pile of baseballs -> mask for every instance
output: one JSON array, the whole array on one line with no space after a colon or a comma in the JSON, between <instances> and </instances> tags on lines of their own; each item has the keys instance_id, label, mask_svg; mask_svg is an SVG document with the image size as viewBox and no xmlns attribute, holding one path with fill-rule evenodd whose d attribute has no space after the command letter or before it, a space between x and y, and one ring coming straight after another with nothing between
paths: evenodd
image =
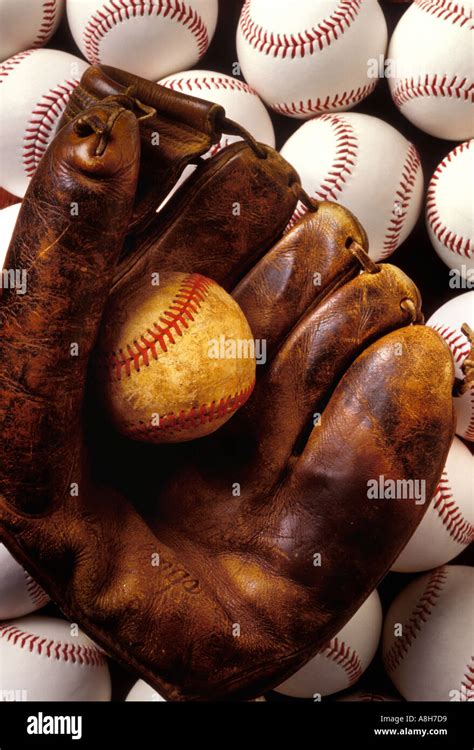
<instances>
[{"instance_id":1,"label":"pile of baseballs","mask_svg":"<svg viewBox=\"0 0 474 750\"><path fill-rule=\"evenodd\" d=\"M474 569L448 564L474 540L474 507L473 456L465 441L474 441L474 387L472 380L474 309L474 220L472 176L474 172L474 75L472 65L473 1L413 0L404 11L390 41L382 7L376 0L297 0L244 0L236 33L238 61L227 73L195 68L211 43L218 17L218 0L141 0L48 0L0 0L0 201L22 200L36 167L50 143L71 94L89 64L102 63L123 68L169 88L224 105L228 116L242 125L259 141L276 146L271 113L303 121L283 145L280 153L299 171L305 191L318 201L337 201L352 210L366 228L373 260L386 260L410 236L424 208L427 232L436 253L449 269L450 286L461 293L439 308L427 322L443 336L453 355L457 381L453 404L457 418L456 434L439 485L420 526L392 565L392 572L420 574L396 596L384 618L378 592L374 591L342 629L310 662L276 689L283 695L319 700L342 692L343 701L438 700L474 700L473 624ZM75 624L40 612L50 601L43 590L0 544L0 693L4 700L110 700L111 687L106 655ZM425 186L421 161L416 146L387 121L351 110L382 86L388 86L395 107L416 129L447 142L445 155ZM353 688L367 669L378 649L396 691L381 694ZM2 267L21 203L0 210L0 261ZM77 47L75 55L45 47L56 31L64 14ZM140 679L128 694L127 701L162 701L163 697ZM210 158L237 138L225 135L205 157ZM307 210L299 203L290 226Z\"/></svg>"}]
</instances>

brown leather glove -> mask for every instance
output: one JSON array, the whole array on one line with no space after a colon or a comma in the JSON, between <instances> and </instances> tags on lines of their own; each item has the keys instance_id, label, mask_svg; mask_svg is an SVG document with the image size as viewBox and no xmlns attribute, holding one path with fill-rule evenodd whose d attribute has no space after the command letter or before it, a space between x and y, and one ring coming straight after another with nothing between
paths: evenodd
<instances>
[{"instance_id":1,"label":"brown leather glove","mask_svg":"<svg viewBox=\"0 0 474 750\"><path fill-rule=\"evenodd\" d=\"M454 375L450 353L437 333L420 325L420 297L412 282L394 266L375 266L365 254L366 236L356 220L345 209L329 203L313 204L312 211L243 275L281 233L297 200L297 176L275 152L238 144L201 166L160 215L131 242L131 254L115 268L133 208L141 152L136 106L125 99L102 103L64 127L41 162L24 201L5 267L28 269L28 295L5 290L1 302L0 414L2 429L0 489L0 538L64 611L112 656L132 669L170 700L253 697L281 682L304 663L338 631L380 581L427 509L413 500L369 499L368 481L379 478L424 480L427 501L433 494L452 439L454 422L451 395ZM248 404L220 432L190 444L159 446L132 443L114 434L100 420L92 394L84 391L87 365L105 305L120 305L121 294L145 272L165 268L205 272L230 288L246 313L255 337L267 341L268 364L259 368L259 382ZM238 218L229 209L235 195L243 207ZM80 208L72 218L71 204Z\"/></svg>"}]
</instances>

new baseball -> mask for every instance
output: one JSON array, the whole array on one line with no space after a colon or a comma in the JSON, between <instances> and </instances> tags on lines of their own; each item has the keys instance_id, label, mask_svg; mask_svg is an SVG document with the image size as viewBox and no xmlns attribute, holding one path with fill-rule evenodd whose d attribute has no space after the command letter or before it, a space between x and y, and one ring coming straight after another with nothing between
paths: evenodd
<instances>
[{"instance_id":1,"label":"new baseball","mask_svg":"<svg viewBox=\"0 0 474 750\"><path fill-rule=\"evenodd\" d=\"M77 45L90 63L102 63L117 67L148 79L154 80L196 64L208 49L216 27L218 12L217 0L149 0L122 0L118 3L113 0L67 0L67 15L70 28Z\"/></svg>"},{"instance_id":2,"label":"new baseball","mask_svg":"<svg viewBox=\"0 0 474 750\"><path fill-rule=\"evenodd\" d=\"M317 695L329 695L346 689L357 682L374 657L380 639L382 624L382 608L378 592L374 590L359 609L335 637L314 657L302 668L276 688L277 692L294 697L308 698Z\"/></svg>"},{"instance_id":3,"label":"new baseball","mask_svg":"<svg viewBox=\"0 0 474 750\"><path fill-rule=\"evenodd\" d=\"M4 267L6 257L8 249L21 206L21 203L18 203L0 210L0 270Z\"/></svg>"},{"instance_id":4,"label":"new baseball","mask_svg":"<svg viewBox=\"0 0 474 750\"><path fill-rule=\"evenodd\" d=\"M386 671L402 696L409 701L459 701L474 700L474 639L473 616L474 588L474 569L467 566L445 566L436 569L414 580L396 597L389 609L384 623L383 640L383 657Z\"/></svg>"},{"instance_id":5,"label":"new baseball","mask_svg":"<svg viewBox=\"0 0 474 750\"><path fill-rule=\"evenodd\" d=\"M20 52L35 47L40 47L47 43L58 27L64 8L64 0L0 0L0 62Z\"/></svg>"},{"instance_id":6,"label":"new baseball","mask_svg":"<svg viewBox=\"0 0 474 750\"><path fill-rule=\"evenodd\" d=\"M193 96L219 104L224 107L227 117L242 125L257 141L275 147L275 135L270 117L264 105L256 93L244 82L234 77L213 71L203 70L188 70L164 78L158 82L169 89ZM219 143L214 145L207 155L212 157L222 148L240 139L237 135L223 135Z\"/></svg>"},{"instance_id":7,"label":"new baseball","mask_svg":"<svg viewBox=\"0 0 474 750\"><path fill-rule=\"evenodd\" d=\"M387 258L410 234L421 211L423 196L423 173L416 148L393 127L381 119L358 113L323 115L304 124L290 137L281 150L282 156L290 162L300 175L303 186L310 195L319 201L335 201L350 209L362 223L368 235L370 256L377 261ZM293 217L292 223L304 214L306 210L300 203Z\"/></svg>"},{"instance_id":8,"label":"new baseball","mask_svg":"<svg viewBox=\"0 0 474 750\"><path fill-rule=\"evenodd\" d=\"M465 381L465 376L462 367L466 368L466 362L473 360L471 351L472 345L468 337L461 329L465 322L474 332L474 291L470 291L457 296L440 307L427 321L427 325L438 331L443 337L451 350L455 366L455 374L458 379ZM456 434L470 441L474 441L474 382L467 382L465 392L459 395L455 395L453 399L457 418Z\"/></svg>"},{"instance_id":9,"label":"new baseball","mask_svg":"<svg viewBox=\"0 0 474 750\"><path fill-rule=\"evenodd\" d=\"M165 702L165 699L155 690L143 680L139 679L134 685L129 692L126 698L126 702Z\"/></svg>"},{"instance_id":10,"label":"new baseball","mask_svg":"<svg viewBox=\"0 0 474 750\"><path fill-rule=\"evenodd\" d=\"M102 399L111 422L119 432L133 439L154 442L181 442L204 436L218 429L249 397L254 387L256 365L254 340L246 319L237 303L215 282L199 274L164 273L138 287L112 298L106 310L97 355L97 379Z\"/></svg>"},{"instance_id":11,"label":"new baseball","mask_svg":"<svg viewBox=\"0 0 474 750\"><path fill-rule=\"evenodd\" d=\"M0 623L0 689L3 695L11 695L11 700L42 701L109 701L111 696L111 685L109 672L105 656L85 634L78 630L77 626L60 619L34 615Z\"/></svg>"},{"instance_id":12,"label":"new baseball","mask_svg":"<svg viewBox=\"0 0 474 750\"><path fill-rule=\"evenodd\" d=\"M474 101L474 87L472 51L474 25L472 15L473 0L453 3L442 0L415 0L400 19L391 39L388 52L389 74L389 84L393 100L404 116L420 129L436 137L461 141L474 137L474 118L472 112L472 105Z\"/></svg>"},{"instance_id":13,"label":"new baseball","mask_svg":"<svg viewBox=\"0 0 474 750\"><path fill-rule=\"evenodd\" d=\"M453 559L469 544L474 540L474 456L459 438L455 437L446 461L446 465L434 496L426 513L410 540L393 565L392 570L399 572L412 572L428 570L446 563Z\"/></svg>"},{"instance_id":14,"label":"new baseball","mask_svg":"<svg viewBox=\"0 0 474 750\"><path fill-rule=\"evenodd\" d=\"M428 232L435 251L447 266L456 271L458 277L465 278L474 274L474 211L472 181L474 170L474 141L472 140L461 144L449 153L437 167L430 182L427 195L426 218Z\"/></svg>"},{"instance_id":15,"label":"new baseball","mask_svg":"<svg viewBox=\"0 0 474 750\"><path fill-rule=\"evenodd\" d=\"M0 543L0 620L4 620L23 616L43 607L49 601L49 597L43 590L14 558L4 545Z\"/></svg>"},{"instance_id":16,"label":"new baseball","mask_svg":"<svg viewBox=\"0 0 474 750\"><path fill-rule=\"evenodd\" d=\"M328 0L321 2L306 0L291 3L286 0L246 0L240 17L237 35L237 49L240 66L246 80L272 109L279 113L298 118L305 118L326 112L347 110L359 103L374 90L377 80L369 76L369 61L384 55L387 43L387 28L383 12L376 0Z\"/></svg>"},{"instance_id":17,"label":"new baseball","mask_svg":"<svg viewBox=\"0 0 474 750\"><path fill-rule=\"evenodd\" d=\"M84 61L68 53L47 49L37 49L18 54L4 62L0 67L0 130L1 134L0 185L15 195L23 197L33 174L41 158L55 134L56 127L71 95L87 65Z\"/></svg>"}]
</instances>

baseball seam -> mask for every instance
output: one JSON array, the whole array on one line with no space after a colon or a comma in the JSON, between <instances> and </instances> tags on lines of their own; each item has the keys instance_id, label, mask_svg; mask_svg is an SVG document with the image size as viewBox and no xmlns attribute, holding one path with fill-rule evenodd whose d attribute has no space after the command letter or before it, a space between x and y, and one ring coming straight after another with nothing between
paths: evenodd
<instances>
[{"instance_id":1,"label":"baseball seam","mask_svg":"<svg viewBox=\"0 0 474 750\"><path fill-rule=\"evenodd\" d=\"M395 104L400 108L416 98L431 97L441 98L445 97L474 102L474 84L466 77L462 78L456 75L451 78L446 74L427 74L415 77L404 79L396 86L392 94Z\"/></svg>"},{"instance_id":2,"label":"baseball seam","mask_svg":"<svg viewBox=\"0 0 474 750\"><path fill-rule=\"evenodd\" d=\"M178 90L184 93L192 93L193 89L206 90L211 91L215 89L239 91L255 95L257 93L248 84L242 81L234 79L229 79L221 77L211 77L207 76L199 78L176 78L165 81L162 85L173 90Z\"/></svg>"},{"instance_id":3,"label":"baseball seam","mask_svg":"<svg viewBox=\"0 0 474 750\"><path fill-rule=\"evenodd\" d=\"M336 142L334 159L327 173L318 189L313 194L316 200L322 201L331 200L336 201L339 193L343 191L348 179L352 175L358 154L358 139L352 126L343 116L335 115L322 115L318 120L328 123L334 132ZM285 231L287 231L300 219L307 213L307 209L300 201Z\"/></svg>"},{"instance_id":4,"label":"baseball seam","mask_svg":"<svg viewBox=\"0 0 474 750\"><path fill-rule=\"evenodd\" d=\"M462 4L458 2L452 2L449 0L415 0L415 5L427 13L458 26L463 27L467 24L471 23L472 19L470 15L465 14L464 8Z\"/></svg>"},{"instance_id":5,"label":"baseball seam","mask_svg":"<svg viewBox=\"0 0 474 750\"><path fill-rule=\"evenodd\" d=\"M72 93L78 84L79 80L66 81L49 90L36 105L32 112L28 125L25 132L23 147L23 165L26 173L30 178L34 173L49 144L52 135L59 119L63 112Z\"/></svg>"},{"instance_id":6,"label":"baseball seam","mask_svg":"<svg viewBox=\"0 0 474 750\"><path fill-rule=\"evenodd\" d=\"M129 0L110 0L90 18L84 31L83 37L86 55L90 62L101 63L100 47L104 38L112 29L125 21L135 17L152 16L160 16L174 20L189 30L195 38L200 58L207 49L209 42L208 32L203 20L197 12L180 0Z\"/></svg>"},{"instance_id":7,"label":"baseball seam","mask_svg":"<svg viewBox=\"0 0 474 750\"><path fill-rule=\"evenodd\" d=\"M461 694L464 698L464 700L470 701L474 701L474 659L472 656L470 663L466 666L466 670L463 681L461 683Z\"/></svg>"},{"instance_id":8,"label":"baseball seam","mask_svg":"<svg viewBox=\"0 0 474 750\"><path fill-rule=\"evenodd\" d=\"M470 346L467 337L462 332L442 324L430 324L430 326L442 336L450 348L454 361L460 368L470 352Z\"/></svg>"},{"instance_id":9,"label":"baseball seam","mask_svg":"<svg viewBox=\"0 0 474 750\"><path fill-rule=\"evenodd\" d=\"M303 57L307 54L313 54L316 49L321 51L339 38L352 24L361 10L362 0L341 0L336 10L316 26L302 30L296 34L283 34L271 32L255 22L251 17L251 0L246 0L239 22L240 28L244 37L251 47L265 54L283 58L290 57Z\"/></svg>"},{"instance_id":10,"label":"baseball seam","mask_svg":"<svg viewBox=\"0 0 474 750\"><path fill-rule=\"evenodd\" d=\"M469 422L464 435L465 438L470 441L474 441L474 387L471 387L469 394L470 404L470 417Z\"/></svg>"},{"instance_id":11,"label":"baseball seam","mask_svg":"<svg viewBox=\"0 0 474 750\"><path fill-rule=\"evenodd\" d=\"M416 639L419 631L422 629L422 625L426 622L437 602L449 575L444 567L432 571L430 575L425 589L410 616L406 624L403 624L403 633L401 637L397 638L390 648L384 656L384 662L388 671L394 671L399 665Z\"/></svg>"},{"instance_id":12,"label":"baseball seam","mask_svg":"<svg viewBox=\"0 0 474 750\"><path fill-rule=\"evenodd\" d=\"M383 259L387 257L396 250L399 243L400 236L404 226L410 205L410 201L415 187L417 174L421 167L421 163L419 155L413 144L410 144L405 162L403 166L401 179L395 194L395 205L399 206L401 211L400 215L392 215L388 228L385 234L381 259Z\"/></svg>"},{"instance_id":13,"label":"baseball seam","mask_svg":"<svg viewBox=\"0 0 474 750\"><path fill-rule=\"evenodd\" d=\"M29 598L35 606L39 607L48 602L49 598L45 591L41 587L26 571L24 571L25 579L25 584Z\"/></svg>"},{"instance_id":14,"label":"baseball seam","mask_svg":"<svg viewBox=\"0 0 474 750\"><path fill-rule=\"evenodd\" d=\"M336 93L334 96L328 95L324 98L302 100L288 103L280 103L270 104L271 108L278 113L293 116L304 116L312 114L319 114L331 111L337 108L341 109L353 107L373 92L377 84L377 80L369 84L347 91Z\"/></svg>"},{"instance_id":15,"label":"baseball seam","mask_svg":"<svg viewBox=\"0 0 474 750\"><path fill-rule=\"evenodd\" d=\"M362 676L362 669L360 659L355 649L346 644L337 637L335 637L323 648L320 654L334 662L344 670L349 680L349 686L355 683Z\"/></svg>"},{"instance_id":16,"label":"baseball seam","mask_svg":"<svg viewBox=\"0 0 474 750\"><path fill-rule=\"evenodd\" d=\"M453 497L453 494L449 482L447 472L444 470L441 478L434 498L433 507L437 512L440 519L451 537L460 544L465 546L474 540L474 526L468 520L464 518L462 512Z\"/></svg>"},{"instance_id":17,"label":"baseball seam","mask_svg":"<svg viewBox=\"0 0 474 750\"><path fill-rule=\"evenodd\" d=\"M429 185L427 196L427 204L426 213L427 221L434 235L443 246L455 253L471 258L474 251L469 237L464 237L449 229L442 220L439 209L437 198L437 190L440 180L448 167L459 154L469 150L471 144L471 140L467 143L461 143L443 159L435 171Z\"/></svg>"},{"instance_id":18,"label":"baseball seam","mask_svg":"<svg viewBox=\"0 0 474 750\"><path fill-rule=\"evenodd\" d=\"M7 623L0 626L0 637L5 639L13 645L18 646L38 655L56 659L64 662L77 664L83 666L103 666L106 662L104 655L95 648L79 644L68 643L64 643L29 633L14 626Z\"/></svg>"},{"instance_id":19,"label":"baseball seam","mask_svg":"<svg viewBox=\"0 0 474 750\"><path fill-rule=\"evenodd\" d=\"M24 59L32 54L34 50L29 50L17 54L13 56L1 64L0 69L0 83L17 67Z\"/></svg>"},{"instance_id":20,"label":"baseball seam","mask_svg":"<svg viewBox=\"0 0 474 750\"><path fill-rule=\"evenodd\" d=\"M58 8L57 5L57 0L44 0L43 5L43 10L42 21L35 40L33 44L34 47L38 47L47 42L54 26L56 20Z\"/></svg>"}]
</instances>

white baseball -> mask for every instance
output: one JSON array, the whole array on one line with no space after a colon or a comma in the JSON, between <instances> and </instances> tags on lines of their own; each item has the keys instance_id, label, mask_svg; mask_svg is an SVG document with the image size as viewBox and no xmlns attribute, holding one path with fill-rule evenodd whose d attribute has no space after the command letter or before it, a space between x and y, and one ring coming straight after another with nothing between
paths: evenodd
<instances>
[{"instance_id":1,"label":"white baseball","mask_svg":"<svg viewBox=\"0 0 474 750\"><path fill-rule=\"evenodd\" d=\"M49 597L43 590L14 558L4 545L0 543L0 620L19 617L35 611L39 609L49 602Z\"/></svg>"},{"instance_id":2,"label":"white baseball","mask_svg":"<svg viewBox=\"0 0 474 750\"><path fill-rule=\"evenodd\" d=\"M388 56L390 70L389 83L393 100L404 116L420 129L436 137L461 141L474 137L474 120L472 109L474 98L474 82L472 52L474 24L472 18L473 0L454 2L447 0L415 0L400 19L390 42Z\"/></svg>"},{"instance_id":3,"label":"white baseball","mask_svg":"<svg viewBox=\"0 0 474 750\"><path fill-rule=\"evenodd\" d=\"M269 115L264 105L256 93L245 82L227 75L213 71L201 70L187 70L164 78L158 82L167 88L219 104L224 107L227 116L241 125L258 141L274 147L275 143L275 136L273 126ZM219 143L213 146L207 156L214 156L221 148L241 139L237 136L224 135Z\"/></svg>"},{"instance_id":4,"label":"white baseball","mask_svg":"<svg viewBox=\"0 0 474 750\"><path fill-rule=\"evenodd\" d=\"M47 43L58 27L64 8L64 0L0 0L0 62L20 52L35 47L40 47Z\"/></svg>"},{"instance_id":5,"label":"white baseball","mask_svg":"<svg viewBox=\"0 0 474 750\"><path fill-rule=\"evenodd\" d=\"M393 565L392 570L399 572L414 572L428 570L451 561L469 544L474 540L474 456L459 438L455 437L447 458L446 465L434 496L419 526Z\"/></svg>"},{"instance_id":6,"label":"white baseball","mask_svg":"<svg viewBox=\"0 0 474 750\"><path fill-rule=\"evenodd\" d=\"M393 601L386 616L383 635L383 657L386 671L402 696L409 701L457 701L474 700L474 569L467 566L443 566L415 579Z\"/></svg>"},{"instance_id":7,"label":"white baseball","mask_svg":"<svg viewBox=\"0 0 474 750\"><path fill-rule=\"evenodd\" d=\"M0 131L2 135L0 146L0 185L16 196L24 196L30 180L41 158L55 134L57 124L66 106L70 96L87 66L85 62L70 54L55 50L43 49L25 51L0 64Z\"/></svg>"},{"instance_id":8,"label":"white baseball","mask_svg":"<svg viewBox=\"0 0 474 750\"><path fill-rule=\"evenodd\" d=\"M457 271L456 275L465 278L474 276L474 207L472 181L474 170L474 139L459 145L446 156L436 169L430 182L427 196L426 219L429 236L435 250L439 256L448 267Z\"/></svg>"},{"instance_id":9,"label":"white baseball","mask_svg":"<svg viewBox=\"0 0 474 750\"><path fill-rule=\"evenodd\" d=\"M144 680L140 679L134 685L129 692L126 698L126 702L165 702L165 699L155 690L148 684Z\"/></svg>"},{"instance_id":10,"label":"white baseball","mask_svg":"<svg viewBox=\"0 0 474 750\"><path fill-rule=\"evenodd\" d=\"M474 331L474 291L470 291L457 296L440 307L427 321L427 325L438 331L443 337L451 350L455 366L455 374L458 379L465 379L461 367L471 352L471 346L467 337L460 329L465 322ZM470 441L474 441L474 382L463 395L457 396L453 398L457 419L456 434Z\"/></svg>"},{"instance_id":11,"label":"white baseball","mask_svg":"<svg viewBox=\"0 0 474 750\"><path fill-rule=\"evenodd\" d=\"M387 42L387 29L383 12L376 0L326 0L322 2L303 0L293 3L286 0L246 0L240 17L237 35L237 54L244 77L270 107L279 113L298 118L310 117L324 112L347 110L359 103L375 89L377 79L369 77L368 61L384 55Z\"/></svg>"},{"instance_id":12,"label":"white baseball","mask_svg":"<svg viewBox=\"0 0 474 750\"><path fill-rule=\"evenodd\" d=\"M18 216L21 207L21 203L18 203L0 210L0 269L4 268L5 260L10 242Z\"/></svg>"},{"instance_id":13,"label":"white baseball","mask_svg":"<svg viewBox=\"0 0 474 750\"><path fill-rule=\"evenodd\" d=\"M380 639L382 624L382 611L380 599L377 591L373 591L359 609L334 638L314 657L303 667L278 687L276 691L288 696L308 698L318 694L323 696L332 694L346 689L357 682L374 657Z\"/></svg>"},{"instance_id":14,"label":"white baseball","mask_svg":"<svg viewBox=\"0 0 474 750\"><path fill-rule=\"evenodd\" d=\"M375 260L386 259L405 240L412 230L421 211L423 196L423 175L419 157L416 148L393 127L381 119L357 113L323 115L304 124L292 135L282 148L281 153L299 172L303 186L309 194L318 200L335 201L350 209L362 223L368 235L370 255ZM306 210L300 203L293 217L292 223L303 215Z\"/></svg>"},{"instance_id":15,"label":"white baseball","mask_svg":"<svg viewBox=\"0 0 474 750\"><path fill-rule=\"evenodd\" d=\"M31 701L109 701L111 696L111 685L109 672L105 656L91 640L79 630L76 635L71 633L78 628L63 620L44 616L30 615L26 617L0 623L0 691L4 694L22 695L16 699Z\"/></svg>"},{"instance_id":16,"label":"white baseball","mask_svg":"<svg viewBox=\"0 0 474 750\"><path fill-rule=\"evenodd\" d=\"M148 79L155 80L176 71L195 65L207 50L215 30L218 12L218 0L119 0L67 0L67 15L70 28L77 45L89 62L112 65Z\"/></svg>"}]
</instances>

